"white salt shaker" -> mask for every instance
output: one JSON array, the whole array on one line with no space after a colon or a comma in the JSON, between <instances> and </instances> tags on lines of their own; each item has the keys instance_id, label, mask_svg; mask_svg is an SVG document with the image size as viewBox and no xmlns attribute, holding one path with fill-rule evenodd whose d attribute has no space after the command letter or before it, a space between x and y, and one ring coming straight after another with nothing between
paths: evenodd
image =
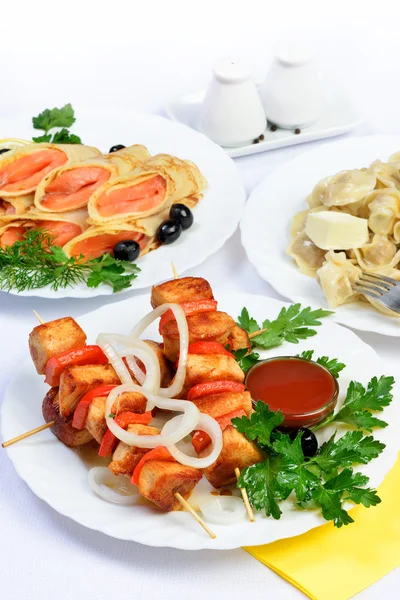
<instances>
[{"instance_id":1,"label":"white salt shaker","mask_svg":"<svg viewBox=\"0 0 400 600\"><path fill-rule=\"evenodd\" d=\"M213 67L213 78L208 88L200 110L198 125L198 129L218 144L228 147L242 146L249 143L262 134L266 127L266 119L261 101L255 85L251 78L251 71L243 61L225 59L220 61Z\"/></svg>"},{"instance_id":2,"label":"white salt shaker","mask_svg":"<svg viewBox=\"0 0 400 600\"><path fill-rule=\"evenodd\" d=\"M324 111L325 105L319 74L310 50L303 45L293 44L281 48L276 54L260 92L266 116L269 121L279 127L286 129L303 128L309 126L318 120Z\"/></svg>"}]
</instances>

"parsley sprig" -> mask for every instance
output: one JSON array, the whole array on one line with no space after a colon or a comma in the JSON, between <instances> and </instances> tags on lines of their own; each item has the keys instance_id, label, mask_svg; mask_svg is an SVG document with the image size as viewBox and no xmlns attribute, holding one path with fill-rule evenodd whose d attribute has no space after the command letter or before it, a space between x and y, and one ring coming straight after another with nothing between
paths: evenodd
<instances>
[{"instance_id":1,"label":"parsley sprig","mask_svg":"<svg viewBox=\"0 0 400 600\"><path fill-rule=\"evenodd\" d=\"M376 427L384 428L389 424L374 416L371 411L381 411L391 403L393 397L392 390L394 383L394 378L390 376L381 376L379 379L374 376L365 388L361 383L354 381L350 382L345 399L341 408L337 413L329 416L325 420L315 427L315 430L332 422L340 422L348 424L358 429L369 431Z\"/></svg>"},{"instance_id":2,"label":"parsley sprig","mask_svg":"<svg viewBox=\"0 0 400 600\"><path fill-rule=\"evenodd\" d=\"M340 372L344 369L346 365L340 362L337 358L331 359L326 356L322 356L315 359L315 363L319 364L329 370L335 378L339 378ZM298 356L307 360L313 360L314 350L307 350L309 351L304 351Z\"/></svg>"},{"instance_id":3,"label":"parsley sprig","mask_svg":"<svg viewBox=\"0 0 400 600\"><path fill-rule=\"evenodd\" d=\"M321 325L321 319L334 313L321 309L312 310L311 307L302 308L300 304L293 304L287 308L283 307L275 320L271 321L267 319L260 326L254 318L250 317L247 308L243 308L241 314L238 318L237 324L244 329L250 334L263 329L267 330L251 339L252 346L267 349L282 345L284 341L293 343L297 343L301 340L314 336L317 332L313 328Z\"/></svg>"},{"instance_id":4,"label":"parsley sprig","mask_svg":"<svg viewBox=\"0 0 400 600\"><path fill-rule=\"evenodd\" d=\"M73 125L76 120L74 114L74 110L70 103L69 103L60 108L46 109L32 119L33 126L35 129L44 131L44 134L40 136L32 138L34 142L38 143L42 142L64 144L82 144L80 137L69 132L69 128ZM54 134L49 133L53 128L62 128Z\"/></svg>"},{"instance_id":5,"label":"parsley sprig","mask_svg":"<svg viewBox=\"0 0 400 600\"><path fill-rule=\"evenodd\" d=\"M336 432L327 443L322 445L314 457L305 459L301 444L301 432L293 440L290 436L275 429L284 421L281 412L270 411L266 404L258 401L255 412L251 416L232 419L232 424L251 440L256 441L265 453L266 460L243 469L237 485L246 489L251 504L258 510L264 510L266 515L279 520L282 513L279 503L293 494L298 508L319 508L324 518L333 521L337 528L354 521L344 507L345 502L350 501L367 507L376 505L381 501L375 490L367 487L369 478L353 471L352 464L366 464L381 453L386 446L371 436L364 436L361 431L350 431L336 441Z\"/></svg>"},{"instance_id":6,"label":"parsley sprig","mask_svg":"<svg viewBox=\"0 0 400 600\"><path fill-rule=\"evenodd\" d=\"M69 258L61 248L53 245L54 237L42 229L33 229L26 232L23 240L17 242L12 245L0 250L0 289L8 291L14 288L18 291L40 288L47 286L54 290L71 287L85 280L87 287L98 287L102 282L113 287L113 293L129 287L137 275L140 270L135 264L126 261L117 260L109 254L105 254L101 257L84 262L82 256Z\"/></svg>"}]
</instances>

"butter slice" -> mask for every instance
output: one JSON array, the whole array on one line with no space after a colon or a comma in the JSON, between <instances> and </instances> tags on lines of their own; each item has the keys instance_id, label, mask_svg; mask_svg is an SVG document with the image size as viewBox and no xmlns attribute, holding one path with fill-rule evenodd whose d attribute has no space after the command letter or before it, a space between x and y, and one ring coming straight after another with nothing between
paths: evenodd
<instances>
[{"instance_id":1,"label":"butter slice","mask_svg":"<svg viewBox=\"0 0 400 600\"><path fill-rule=\"evenodd\" d=\"M356 217L346 213L326 211L308 213L305 231L307 235L316 246L324 250L347 250L361 247L369 241L368 220Z\"/></svg>"}]
</instances>

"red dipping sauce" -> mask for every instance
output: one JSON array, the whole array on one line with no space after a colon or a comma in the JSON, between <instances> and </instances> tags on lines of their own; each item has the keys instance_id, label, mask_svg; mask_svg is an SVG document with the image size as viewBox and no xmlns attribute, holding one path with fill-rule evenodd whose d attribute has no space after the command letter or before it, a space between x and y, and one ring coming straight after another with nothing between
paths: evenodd
<instances>
[{"instance_id":1,"label":"red dipping sauce","mask_svg":"<svg viewBox=\"0 0 400 600\"><path fill-rule=\"evenodd\" d=\"M320 422L334 410L337 401L339 389L336 380L328 369L312 361L296 357L278 357L261 361L248 371L245 383L254 401L262 401L267 404L271 410L276 411L280 410L283 414L284 420L282 426L294 428L313 426Z\"/></svg>"}]
</instances>

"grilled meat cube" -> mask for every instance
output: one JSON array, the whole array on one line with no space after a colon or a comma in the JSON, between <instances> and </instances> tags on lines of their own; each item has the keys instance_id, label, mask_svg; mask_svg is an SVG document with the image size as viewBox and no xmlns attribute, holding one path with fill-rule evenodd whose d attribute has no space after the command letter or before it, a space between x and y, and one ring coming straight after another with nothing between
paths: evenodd
<instances>
[{"instance_id":1,"label":"grilled meat cube","mask_svg":"<svg viewBox=\"0 0 400 600\"><path fill-rule=\"evenodd\" d=\"M130 446L120 441L117 446L113 454L112 459L109 465L110 470L116 475L121 474L131 475L142 456L151 449ZM133 424L127 426L127 431L139 435L157 435L161 432L157 428L138 424Z\"/></svg>"},{"instance_id":2,"label":"grilled meat cube","mask_svg":"<svg viewBox=\"0 0 400 600\"><path fill-rule=\"evenodd\" d=\"M201 480L202 474L200 470L182 465L180 463L155 460L149 460L142 467L139 478L139 492L146 498L153 502L160 508L166 511L182 510L181 505L174 495L176 493L180 493L183 497L187 499L197 483Z\"/></svg>"},{"instance_id":3,"label":"grilled meat cube","mask_svg":"<svg viewBox=\"0 0 400 600\"><path fill-rule=\"evenodd\" d=\"M182 391L179 396L181 398L186 398L187 393L193 386L203 382L223 380L228 380L243 383L245 375L235 359L231 356L214 354L202 355L189 354L187 362L185 381Z\"/></svg>"},{"instance_id":4,"label":"grilled meat cube","mask_svg":"<svg viewBox=\"0 0 400 600\"><path fill-rule=\"evenodd\" d=\"M162 348L159 344L151 340L144 340L146 344L150 346L150 348L154 350L157 356L160 365L161 375L161 387L168 387L172 381L173 375L169 364Z\"/></svg>"},{"instance_id":5,"label":"grilled meat cube","mask_svg":"<svg viewBox=\"0 0 400 600\"><path fill-rule=\"evenodd\" d=\"M231 332L236 325L231 316L226 313L218 311L211 311L207 312L202 312L187 316L189 335L189 343L193 343L197 341L215 341L219 342L225 346L229 343L229 339ZM179 341L179 330L175 319L167 322L161 331L164 343L164 352L167 358L174 362L177 358L180 346Z\"/></svg>"},{"instance_id":6,"label":"grilled meat cube","mask_svg":"<svg viewBox=\"0 0 400 600\"><path fill-rule=\"evenodd\" d=\"M204 470L204 474L211 485L216 488L222 487L236 482L235 470L236 466L241 470L246 467L262 461L264 457L258 447L232 426L228 426L222 433L223 439L223 448L217 460L211 465ZM200 453L200 457L207 456L210 448L206 448Z\"/></svg>"},{"instance_id":7,"label":"grilled meat cube","mask_svg":"<svg viewBox=\"0 0 400 600\"><path fill-rule=\"evenodd\" d=\"M66 317L55 320L36 326L29 335L29 348L32 360L38 373L45 374L45 367L49 359L59 354L85 346L86 342L86 334L72 317Z\"/></svg>"},{"instance_id":8,"label":"grilled meat cube","mask_svg":"<svg viewBox=\"0 0 400 600\"><path fill-rule=\"evenodd\" d=\"M51 421L55 421L55 424L51 428L51 430L58 439L68 447L76 447L87 443L93 439L92 435L85 429L79 430L72 427L72 418L68 418L61 416L59 408L59 403L58 388L54 387L47 392L42 404L42 412L44 419L47 423Z\"/></svg>"},{"instance_id":9,"label":"grilled meat cube","mask_svg":"<svg viewBox=\"0 0 400 600\"><path fill-rule=\"evenodd\" d=\"M209 283L205 279L197 277L186 277L168 281L153 287L151 294L151 304L153 308L165 303L176 303L180 304L184 302L209 299L213 299L213 293Z\"/></svg>"},{"instance_id":10,"label":"grilled meat cube","mask_svg":"<svg viewBox=\"0 0 400 600\"><path fill-rule=\"evenodd\" d=\"M243 329L237 325L234 326L230 333L229 340L231 344L232 349L235 350L246 348L250 351L251 349L251 344L249 336L247 332Z\"/></svg>"},{"instance_id":11,"label":"grilled meat cube","mask_svg":"<svg viewBox=\"0 0 400 600\"><path fill-rule=\"evenodd\" d=\"M105 364L103 365L76 365L65 368L60 379L59 395L60 413L64 416L68 416L72 414L82 396L94 388L104 384L119 384L120 380L111 364Z\"/></svg>"},{"instance_id":12,"label":"grilled meat cube","mask_svg":"<svg viewBox=\"0 0 400 600\"><path fill-rule=\"evenodd\" d=\"M237 410L243 409L249 417L252 411L252 405L250 393L246 391L244 392L225 392L201 397L197 399L193 400L193 402L201 412L209 415L214 418L218 418Z\"/></svg>"},{"instance_id":13,"label":"grilled meat cube","mask_svg":"<svg viewBox=\"0 0 400 600\"><path fill-rule=\"evenodd\" d=\"M86 428L93 436L100 445L107 428L105 417L105 413L106 397L97 397L91 402L86 422ZM114 403L110 412L116 415L123 412L143 413L146 409L147 400L142 394L134 392L124 392Z\"/></svg>"}]
</instances>

